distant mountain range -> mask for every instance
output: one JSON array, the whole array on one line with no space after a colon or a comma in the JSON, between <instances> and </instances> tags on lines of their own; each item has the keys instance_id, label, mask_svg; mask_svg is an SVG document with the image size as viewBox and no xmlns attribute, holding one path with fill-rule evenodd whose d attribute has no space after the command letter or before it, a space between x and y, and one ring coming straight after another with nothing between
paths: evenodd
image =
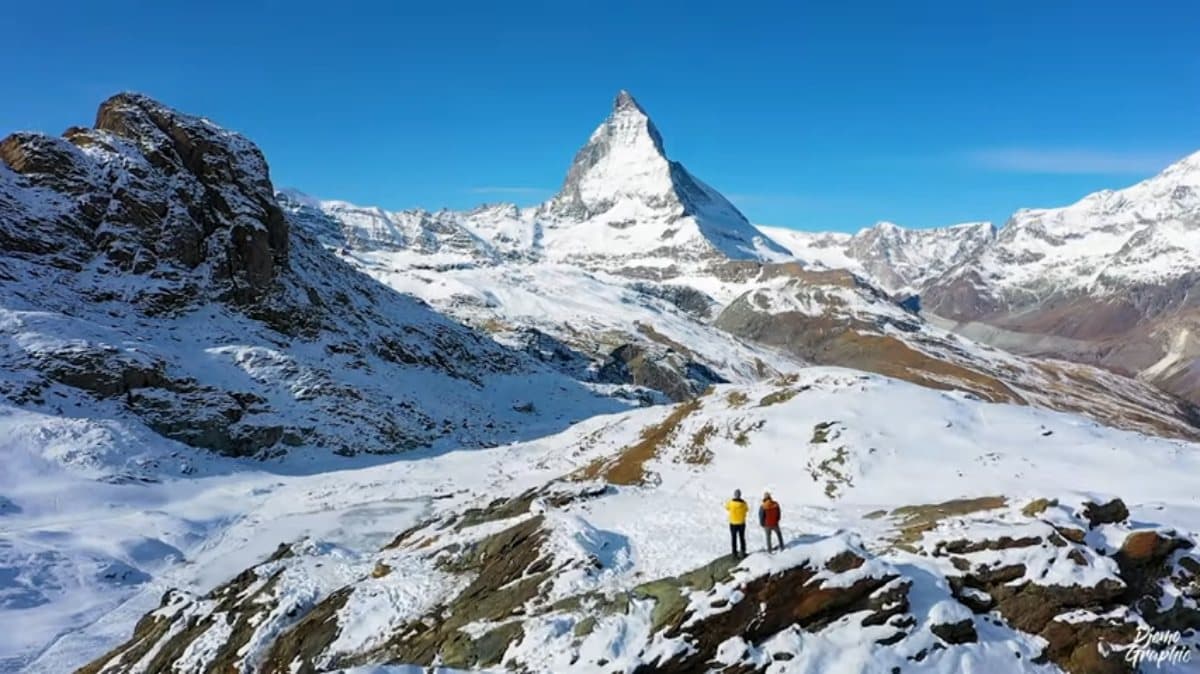
<instances>
[{"instance_id":1,"label":"distant mountain range","mask_svg":"<svg viewBox=\"0 0 1200 674\"><path fill-rule=\"evenodd\" d=\"M287 193L279 195L284 208L322 232L327 244L380 271L413 266L435 269L530 263L558 263L653 282L666 282L705 294L714 306L729 306L765 276L797 271L846 270L859 278L849 285L873 288L890 312L902 303L911 324L949 329L973 340L1017 353L1069 360L1140 378L1195 403L1200 400L1194 381L1188 293L1197 267L1184 235L1200 216L1194 189L1200 154L1184 160L1157 177L1124 191L1093 195L1066 209L1019 212L1001 229L987 222L910 230L885 221L855 234L805 232L777 227L751 227L733 205L665 155L662 136L644 110L627 92L620 92L609 115L578 152L560 192L541 206L491 205L468 211L385 211ZM909 378L913 369L881 345L901 343L924 358L944 334L915 340L901 332L869 348L831 346L846 339L839 330L813 330L808 318L804 337L771 335L757 328L755 340L787 349L806 361L849 365ZM994 368L967 361L962 348L942 348L933 358L968 368L956 385L983 377L1013 386L1012 375L996 377ZM821 292L809 315L848 316L830 292ZM810 275L798 284L808 296L832 275ZM878 316L859 316L855 334L879 323ZM1002 397L1026 401L1038 396L1014 392ZM1087 370L1091 381L1107 378L1101 371ZM787 264L763 274L763 265ZM436 300L416 287L405 290Z\"/></svg>"}]
</instances>

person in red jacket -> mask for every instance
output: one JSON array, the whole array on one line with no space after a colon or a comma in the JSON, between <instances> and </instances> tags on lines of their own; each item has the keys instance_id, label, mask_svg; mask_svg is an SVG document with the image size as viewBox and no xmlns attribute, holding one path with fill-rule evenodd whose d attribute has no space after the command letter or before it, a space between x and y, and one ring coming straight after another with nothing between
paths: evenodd
<instances>
[{"instance_id":1,"label":"person in red jacket","mask_svg":"<svg viewBox=\"0 0 1200 674\"><path fill-rule=\"evenodd\" d=\"M765 532L768 552L775 552L772 543L772 532L777 539L781 551L784 547L780 528L781 510L779 503L773 500L770 493L766 492L759 510L759 521Z\"/></svg>"}]
</instances>

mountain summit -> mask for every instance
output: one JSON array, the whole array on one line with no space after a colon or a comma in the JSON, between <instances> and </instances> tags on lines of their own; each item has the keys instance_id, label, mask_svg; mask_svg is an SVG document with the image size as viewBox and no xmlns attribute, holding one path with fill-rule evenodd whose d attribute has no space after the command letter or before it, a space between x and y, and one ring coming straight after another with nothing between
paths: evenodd
<instances>
[{"instance_id":1,"label":"mountain summit","mask_svg":"<svg viewBox=\"0 0 1200 674\"><path fill-rule=\"evenodd\" d=\"M788 255L786 250L753 227L739 210L715 190L694 177L681 164L667 158L662 137L648 115L629 92L621 90L616 97L611 112L575 156L560 192L538 210L552 230L563 232L561 236L548 235L548 248L567 258L634 255L668 258L674 261L703 259L717 256L734 259L768 259Z\"/></svg>"}]
</instances>

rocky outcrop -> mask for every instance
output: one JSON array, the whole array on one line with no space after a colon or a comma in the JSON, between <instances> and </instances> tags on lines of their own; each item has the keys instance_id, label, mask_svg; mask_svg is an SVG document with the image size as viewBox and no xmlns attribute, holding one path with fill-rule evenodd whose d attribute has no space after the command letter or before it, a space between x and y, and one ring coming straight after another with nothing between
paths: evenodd
<instances>
[{"instance_id":1,"label":"rocky outcrop","mask_svg":"<svg viewBox=\"0 0 1200 674\"><path fill-rule=\"evenodd\" d=\"M659 284L647 282L634 282L629 287L639 293L665 300L682 311L698 319L710 319L717 304L712 298L700 291L689 286L670 284Z\"/></svg>"},{"instance_id":2,"label":"rocky outcrop","mask_svg":"<svg viewBox=\"0 0 1200 674\"><path fill-rule=\"evenodd\" d=\"M254 144L203 119L182 114L139 94L118 94L100 105L94 129L71 128L61 140L37 134L14 134L0 142L0 157L12 173L0 188L0 229L11 250L49 254L47 238L69 239L68 249L48 256L53 265L81 266L96 256L117 272L144 275L159 281L158 287L137 299L144 310L155 312L176 310L206 294L244 304L262 299L288 259L288 224L275 201L266 161ZM48 213L44 202L57 196L56 210Z\"/></svg>"},{"instance_id":3,"label":"rocky outcrop","mask_svg":"<svg viewBox=\"0 0 1200 674\"><path fill-rule=\"evenodd\" d=\"M596 377L599 382L618 384L630 384L662 392L670 400L678 402L694 398L715 384L726 383L725 379L705 365L690 359L688 354L662 348L632 344L624 344L613 350L606 361L597 370Z\"/></svg>"},{"instance_id":4,"label":"rocky outcrop","mask_svg":"<svg viewBox=\"0 0 1200 674\"><path fill-rule=\"evenodd\" d=\"M1136 670L1117 647L1132 642L1139 623L1134 615L1156 629L1177 630L1200 629L1199 614L1189 600L1180 600L1168 611L1161 611L1161 601L1172 573L1171 559L1176 551L1192 548L1192 542L1169 532L1143 530L1129 533L1110 562L1105 556L1104 543L1090 549L1083 536L1062 536L1063 531L1083 531L1083 527L1124 522L1129 512L1118 498L1102 504L1084 503L1075 523L1069 524L1055 516L1053 526L1040 525L1044 536L1006 536L973 540L954 539L920 543L919 548L936 556L950 555L953 566L964 573L949 577L953 594L976 613L996 612L1013 628L1042 637L1048 643L1039 661L1052 662L1071 674L1127 674ZM1043 579L1050 568L1071 569L1070 564L1086 567L1104 577L1091 583L1066 584ZM1038 519L1050 508L1058 508L1057 502L1039 499L1023 508L1024 516ZM1006 561L996 559L996 551L1013 551ZM1039 574L1031 572L1031 563L1044 569ZM1170 585L1170 594L1179 594L1180 586ZM1037 531L1040 526L1026 526L1026 530Z\"/></svg>"},{"instance_id":5,"label":"rocky outcrop","mask_svg":"<svg viewBox=\"0 0 1200 674\"><path fill-rule=\"evenodd\" d=\"M866 609L873 594L890 583L895 576L870 576L851 582L817 580L819 569L805 563L779 572L736 583L739 599L725 610L704 616L694 615L694 611L681 611L665 624L664 639L682 638L688 647L684 654L644 665L635 671L639 673L647 672L687 673L705 670L721 644L736 636L753 646L793 625L813 632L849 614ZM824 570L842 573L858 569L865 561L861 556L850 553L826 563Z\"/></svg>"},{"instance_id":6,"label":"rocky outcrop","mask_svg":"<svg viewBox=\"0 0 1200 674\"><path fill-rule=\"evenodd\" d=\"M1052 664L1068 674L1132 674L1136 669L1122 654L1140 626L1182 631L1187 649L1200 631L1200 611L1188 585L1200 574L1200 563L1190 556L1191 539L1165 529L1128 531L1125 521L1093 530L1087 543L1068 540L1057 532L1088 527L1082 503L1044 499L1024 508L1001 497L982 497L895 508L889 515L905 551L896 557L882 544L869 553L855 534L804 535L773 555L713 558L677 575L648 579L622 575L622 537L606 535L576 517L622 489L561 480L465 508L457 504L401 533L373 558L357 562L350 583L312 590L312 576L293 572L299 565L332 563L303 545L282 545L274 556L202 598L172 590L125 643L82 670L86 674L123 674L175 657L194 670L313 674L333 669L388 664L547 671L604 671L618 665L639 672L764 672L780 661L804 660L825 643L869 644L871 663L905 663L901 668L973 662L993 649L1023 672ZM388 598L418 576L444 574L427 606L415 611ZM1115 555L1104 555L1108 535L1122 541ZM371 629L363 631L363 611L369 612Z\"/></svg>"},{"instance_id":7,"label":"rocky outcrop","mask_svg":"<svg viewBox=\"0 0 1200 674\"><path fill-rule=\"evenodd\" d=\"M1121 499L1114 499L1105 503L1085 502L1083 506L1083 515L1092 528L1105 524L1115 524L1125 521L1129 516L1128 508Z\"/></svg>"}]
</instances>

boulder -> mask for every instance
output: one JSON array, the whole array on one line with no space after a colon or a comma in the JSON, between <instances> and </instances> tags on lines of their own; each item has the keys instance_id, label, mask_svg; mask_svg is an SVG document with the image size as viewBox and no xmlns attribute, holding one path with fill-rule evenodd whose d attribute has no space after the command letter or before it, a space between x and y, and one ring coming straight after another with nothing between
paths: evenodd
<instances>
[{"instance_id":1,"label":"boulder","mask_svg":"<svg viewBox=\"0 0 1200 674\"><path fill-rule=\"evenodd\" d=\"M954 644L973 643L977 641L977 635L973 619L968 618L951 623L934 624L930 628L931 632L944 641L949 644Z\"/></svg>"},{"instance_id":2,"label":"boulder","mask_svg":"<svg viewBox=\"0 0 1200 674\"><path fill-rule=\"evenodd\" d=\"M1114 524L1125 521L1129 516L1128 508L1120 498L1115 498L1110 501L1100 504L1088 501L1083 504L1083 515L1090 523L1093 528L1105 524Z\"/></svg>"}]
</instances>

